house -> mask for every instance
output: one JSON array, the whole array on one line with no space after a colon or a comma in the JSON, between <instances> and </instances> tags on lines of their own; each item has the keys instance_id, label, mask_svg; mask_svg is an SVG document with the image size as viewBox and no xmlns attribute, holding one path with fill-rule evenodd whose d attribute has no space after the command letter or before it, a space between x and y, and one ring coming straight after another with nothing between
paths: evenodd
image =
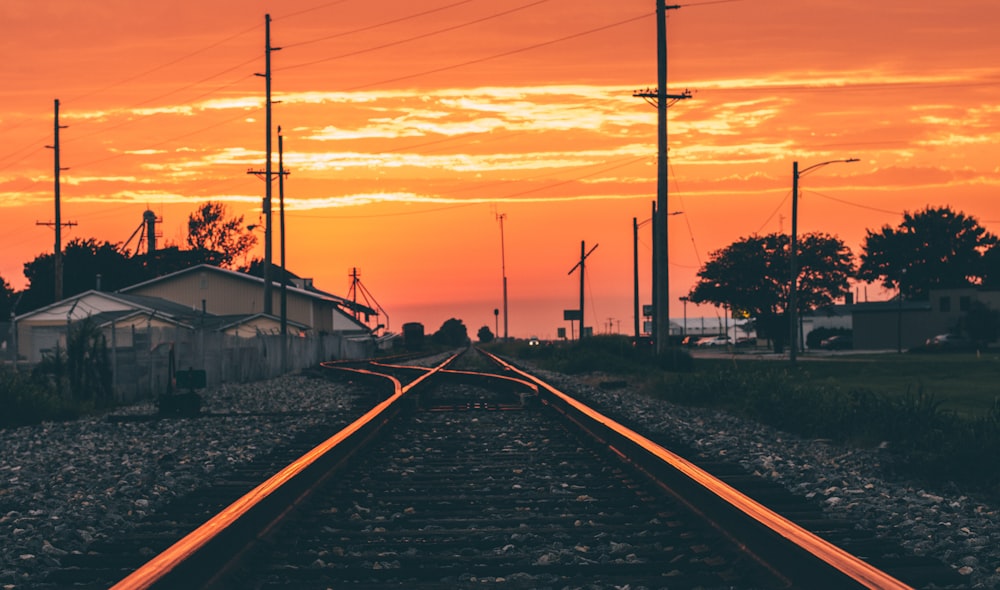
<instances>
[{"instance_id":1,"label":"house","mask_svg":"<svg viewBox=\"0 0 1000 590\"><path fill-rule=\"evenodd\" d=\"M121 293L162 298L210 314L223 316L264 314L264 280L258 277L209 265L198 265L122 289ZM370 336L372 331L354 314L375 315L375 311L337 296L313 288L310 280L301 286L286 286L287 320L306 326L313 332L321 334L336 333L351 336ZM272 301L272 316L279 316L281 286L274 282L271 289Z\"/></svg>"},{"instance_id":2,"label":"house","mask_svg":"<svg viewBox=\"0 0 1000 590\"><path fill-rule=\"evenodd\" d=\"M853 308L854 347L858 349L868 349L907 350L924 344L926 340L938 334L957 333L965 316L978 304L992 310L1000 310L1000 291L975 287L930 290L928 299L919 301L899 300L856 304Z\"/></svg>"},{"instance_id":3,"label":"house","mask_svg":"<svg viewBox=\"0 0 1000 590\"><path fill-rule=\"evenodd\" d=\"M67 330L74 323L89 318L100 328L107 332L108 346L130 347L134 345L135 329L122 332L108 328L113 325L147 330L151 327L193 330L200 320L199 313L185 306L154 297L144 297L91 290L21 315L15 318L16 346L20 358L30 363L39 363L45 354L58 347L65 350Z\"/></svg>"},{"instance_id":4,"label":"house","mask_svg":"<svg viewBox=\"0 0 1000 590\"><path fill-rule=\"evenodd\" d=\"M174 370L186 367L205 371L208 386L230 381L247 381L273 377L328 360L373 357L377 341L373 333L357 316L377 314L371 309L307 286L285 286L285 322L279 315L263 312L264 282L261 278L202 264L110 293L93 289L14 318L14 345L17 356L31 365L42 361L47 353L59 349L66 350L67 336L78 321L89 320L104 335L111 357L114 386L118 399L134 399L161 394L171 387ZM272 287L273 308L280 309L280 286Z\"/></svg>"}]
</instances>

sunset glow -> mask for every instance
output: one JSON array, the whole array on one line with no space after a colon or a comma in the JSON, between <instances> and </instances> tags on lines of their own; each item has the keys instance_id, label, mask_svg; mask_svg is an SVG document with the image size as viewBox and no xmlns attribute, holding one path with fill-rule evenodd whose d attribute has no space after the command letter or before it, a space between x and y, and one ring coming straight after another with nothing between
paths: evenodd
<instances>
[{"instance_id":1,"label":"sunset glow","mask_svg":"<svg viewBox=\"0 0 1000 590\"><path fill-rule=\"evenodd\" d=\"M503 224L511 336L554 338L565 310L578 306L579 278L567 272L578 262L581 241L599 246L587 261L586 321L596 332L632 332L632 222L649 219L656 191L656 110L633 93L656 84L656 25L654 0L440 0L421 2L179 0L162 5L113 0L10 0L0 5L3 87L0 91L0 275L17 289L24 288L23 264L53 249L53 218L53 100L60 100L62 197L63 243L77 237L125 243L150 208L162 219L159 245L184 245L187 217L205 200L221 201L248 224L259 224L265 182L246 171L265 167L264 15L271 15L274 167L277 163L277 126L284 138L287 267L327 291L346 296L352 267L390 315L390 330L416 320L433 332L449 317L462 318L472 336L483 325L496 329L493 309L502 307L500 214ZM858 255L866 230L899 225L904 212L947 205L1000 234L1000 172L995 147L1000 139L999 6L985 0L951 2L706 0L668 11L669 90L693 93L669 109L670 189L668 217L671 317L682 316L680 302L711 253L745 236L790 230L792 165L859 157L858 163L825 167L802 177L798 231L834 233ZM646 223L639 237L641 303L650 303L651 237ZM860 300L887 297L878 287L858 284ZM717 317L716 308L688 306L687 316Z\"/></svg>"}]
</instances>

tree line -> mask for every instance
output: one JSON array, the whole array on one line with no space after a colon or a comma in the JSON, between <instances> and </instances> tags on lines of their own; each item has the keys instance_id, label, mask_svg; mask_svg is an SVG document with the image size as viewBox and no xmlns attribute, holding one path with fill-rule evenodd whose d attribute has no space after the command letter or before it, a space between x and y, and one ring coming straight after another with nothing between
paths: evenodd
<instances>
[{"instance_id":1,"label":"tree line","mask_svg":"<svg viewBox=\"0 0 1000 590\"><path fill-rule=\"evenodd\" d=\"M99 276L101 290L112 291L200 264L210 264L263 276L263 262L258 259L247 260L248 254L257 243L257 237L244 224L243 216L231 216L223 203L209 201L201 205L188 217L186 242L187 249L174 244L142 255L131 256L124 243L101 242L92 238L75 238L66 244L62 253L63 279L63 297L69 297L96 288ZM24 264L24 275L29 283L22 291L15 291L4 277L0 277L0 319L18 315L49 305L55 301L55 253L47 252Z\"/></svg>"},{"instance_id":2,"label":"tree line","mask_svg":"<svg viewBox=\"0 0 1000 590\"><path fill-rule=\"evenodd\" d=\"M800 314L830 305L850 292L849 279L879 284L904 299L925 300L931 289L977 287L1000 288L1000 249L997 236L989 232L973 217L946 207L929 207L915 213L906 212L900 225L867 231L858 260L840 238L824 233L807 233L797 240L796 312ZM790 236L774 233L743 238L711 254L710 259L699 271L697 281L688 295L689 301L729 307L735 317L754 318L758 333L773 340L776 349L781 349L789 332L788 319L791 279Z\"/></svg>"}]
</instances>

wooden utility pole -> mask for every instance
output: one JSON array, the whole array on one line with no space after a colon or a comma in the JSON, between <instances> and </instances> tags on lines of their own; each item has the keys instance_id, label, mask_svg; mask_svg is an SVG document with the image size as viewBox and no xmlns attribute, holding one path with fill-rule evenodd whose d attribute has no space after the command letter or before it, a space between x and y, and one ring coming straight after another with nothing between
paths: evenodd
<instances>
[{"instance_id":1,"label":"wooden utility pole","mask_svg":"<svg viewBox=\"0 0 1000 590\"><path fill-rule=\"evenodd\" d=\"M265 196L263 202L263 212L265 225L264 266L264 298L263 311L267 314L273 314L272 295L272 203L272 180L274 173L272 169L272 135L271 52L280 50L280 47L272 47L270 39L270 27L271 19L270 14L265 14L265 73L254 75L265 78L266 101L265 105L266 137L265 143L266 151L265 171L253 170L248 170L248 174L262 176L265 182Z\"/></svg>"},{"instance_id":2,"label":"wooden utility pole","mask_svg":"<svg viewBox=\"0 0 1000 590\"><path fill-rule=\"evenodd\" d=\"M657 354L665 352L669 346L669 290L667 213L668 189L668 152L667 107L675 101L691 98L690 92L672 95L667 93L666 9L680 9L679 5L666 6L665 0L656 0L658 82L658 86L654 91L636 92L633 96L642 97L655 106L658 112L658 159L657 210L654 219L654 234L655 238L653 251L654 263L654 339Z\"/></svg>"},{"instance_id":3,"label":"wooden utility pole","mask_svg":"<svg viewBox=\"0 0 1000 590\"><path fill-rule=\"evenodd\" d=\"M599 246L596 244L587 252L585 248L585 241L581 241L581 254L579 262L567 273L572 274L579 266L580 272L579 313L579 339L585 338L584 306L585 300L584 291L585 293L585 259Z\"/></svg>"},{"instance_id":4,"label":"wooden utility pole","mask_svg":"<svg viewBox=\"0 0 1000 590\"><path fill-rule=\"evenodd\" d=\"M280 125L278 126L279 178L279 213L280 247L280 323L281 345L281 361L282 375L288 372L287 310L287 277L286 264L285 235L284 178L287 173L284 168L283 161L283 138Z\"/></svg>"},{"instance_id":5,"label":"wooden utility pole","mask_svg":"<svg viewBox=\"0 0 1000 590\"><path fill-rule=\"evenodd\" d=\"M59 112L60 100L54 99L54 144L45 148L54 149L54 192L55 214L54 222L36 222L36 225L53 226L55 235L54 244L54 301L61 301L63 297L63 265L61 241L61 230L63 226L76 226L74 222L62 223L61 218L61 171L69 169L61 167L60 136L60 130L68 127L59 124Z\"/></svg>"}]
</instances>

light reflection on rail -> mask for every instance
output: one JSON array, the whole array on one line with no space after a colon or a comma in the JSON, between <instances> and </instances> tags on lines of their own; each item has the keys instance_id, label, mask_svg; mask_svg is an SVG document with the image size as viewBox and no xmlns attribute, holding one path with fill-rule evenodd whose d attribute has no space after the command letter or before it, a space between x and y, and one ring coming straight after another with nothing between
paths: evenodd
<instances>
[{"instance_id":1,"label":"light reflection on rail","mask_svg":"<svg viewBox=\"0 0 1000 590\"><path fill-rule=\"evenodd\" d=\"M480 351L508 369L535 383L592 420L626 438L676 469L738 509L865 587L883 590L912 590L912 587L898 580L760 504L692 463L612 419L581 403L538 378L485 351Z\"/></svg>"}]
</instances>

